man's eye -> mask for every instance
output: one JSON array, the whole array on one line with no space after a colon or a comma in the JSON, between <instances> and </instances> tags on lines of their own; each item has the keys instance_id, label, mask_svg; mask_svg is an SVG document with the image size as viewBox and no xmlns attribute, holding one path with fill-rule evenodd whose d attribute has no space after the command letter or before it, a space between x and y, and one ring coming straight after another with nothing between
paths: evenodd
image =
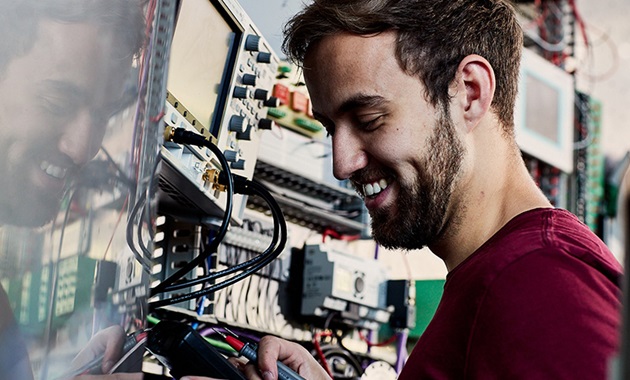
<instances>
[{"instance_id":1,"label":"man's eye","mask_svg":"<svg viewBox=\"0 0 630 380\"><path fill-rule=\"evenodd\" d=\"M43 109L51 115L60 117L67 116L73 112L73 108L65 99L57 97L42 97L40 102Z\"/></svg>"},{"instance_id":2,"label":"man's eye","mask_svg":"<svg viewBox=\"0 0 630 380\"><path fill-rule=\"evenodd\" d=\"M92 122L95 126L102 126L106 125L113 116L110 113L106 112L95 112L91 114Z\"/></svg>"},{"instance_id":3,"label":"man's eye","mask_svg":"<svg viewBox=\"0 0 630 380\"><path fill-rule=\"evenodd\" d=\"M369 131L377 129L380 125L381 120L382 122L383 114L378 116L370 119L366 121L363 121L359 120L359 124L361 128L361 129Z\"/></svg>"}]
</instances>

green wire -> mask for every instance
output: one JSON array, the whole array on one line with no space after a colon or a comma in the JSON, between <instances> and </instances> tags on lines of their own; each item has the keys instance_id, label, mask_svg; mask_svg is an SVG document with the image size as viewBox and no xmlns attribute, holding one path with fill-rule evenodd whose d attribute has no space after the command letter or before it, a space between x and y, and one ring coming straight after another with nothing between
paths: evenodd
<instances>
[{"instance_id":1,"label":"green wire","mask_svg":"<svg viewBox=\"0 0 630 380\"><path fill-rule=\"evenodd\" d=\"M205 337L204 338L205 340L213 346L217 348L222 349L229 352L236 352L236 350L230 346L230 345L225 342ZM147 316L147 322L153 325L155 325L159 323L161 321L157 318L151 315Z\"/></svg>"},{"instance_id":2,"label":"green wire","mask_svg":"<svg viewBox=\"0 0 630 380\"><path fill-rule=\"evenodd\" d=\"M223 349L230 352L235 352L237 351L226 343L222 341L217 340L204 337L205 340L215 347L221 349Z\"/></svg>"},{"instance_id":3,"label":"green wire","mask_svg":"<svg viewBox=\"0 0 630 380\"><path fill-rule=\"evenodd\" d=\"M154 325L155 325L159 323L160 321L159 319L153 316L149 315L146 318L148 323Z\"/></svg>"}]
</instances>

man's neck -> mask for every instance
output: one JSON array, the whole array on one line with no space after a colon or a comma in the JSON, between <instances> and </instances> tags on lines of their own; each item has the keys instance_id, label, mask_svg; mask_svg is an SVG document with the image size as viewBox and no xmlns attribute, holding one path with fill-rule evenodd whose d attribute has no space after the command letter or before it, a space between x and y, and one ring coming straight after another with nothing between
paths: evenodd
<instances>
[{"instance_id":1,"label":"man's neck","mask_svg":"<svg viewBox=\"0 0 630 380\"><path fill-rule=\"evenodd\" d=\"M472 254L512 219L523 212L538 208L553 207L534 182L526 168L518 151L507 143L495 149L481 151L473 164L475 168L468 180L459 187L462 193L459 199L459 204L453 204L451 222L442 239L436 244L429 247L437 256L443 259L449 272Z\"/></svg>"}]
</instances>

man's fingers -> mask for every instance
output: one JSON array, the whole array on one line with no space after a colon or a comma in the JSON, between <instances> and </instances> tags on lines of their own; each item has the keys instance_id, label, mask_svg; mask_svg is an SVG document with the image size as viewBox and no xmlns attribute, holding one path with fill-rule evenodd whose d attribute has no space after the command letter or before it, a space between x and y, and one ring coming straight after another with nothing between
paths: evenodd
<instances>
[{"instance_id":1,"label":"man's fingers","mask_svg":"<svg viewBox=\"0 0 630 380\"><path fill-rule=\"evenodd\" d=\"M260 380L262 379L257 368L254 364L248 363L250 364L245 365L242 370L245 376L248 380ZM264 380L268 380L273 379L273 377L269 377L264 379Z\"/></svg>"},{"instance_id":2,"label":"man's fingers","mask_svg":"<svg viewBox=\"0 0 630 380\"><path fill-rule=\"evenodd\" d=\"M121 326L116 325L108 328L102 331L103 335L106 339L106 344L102 368L103 373L107 373L121 357L121 353L125 338L125 332Z\"/></svg>"},{"instance_id":3,"label":"man's fingers","mask_svg":"<svg viewBox=\"0 0 630 380\"><path fill-rule=\"evenodd\" d=\"M143 380L143 373L117 373L119 374L101 375L87 375L75 377L73 380Z\"/></svg>"},{"instance_id":4,"label":"man's fingers","mask_svg":"<svg viewBox=\"0 0 630 380\"><path fill-rule=\"evenodd\" d=\"M80 368L98 356L103 355L103 359L102 372L107 372L115 362L119 358L125 335L123 328L118 325L114 325L102 330L95 334L89 342L73 360L71 365L75 368Z\"/></svg>"}]
</instances>

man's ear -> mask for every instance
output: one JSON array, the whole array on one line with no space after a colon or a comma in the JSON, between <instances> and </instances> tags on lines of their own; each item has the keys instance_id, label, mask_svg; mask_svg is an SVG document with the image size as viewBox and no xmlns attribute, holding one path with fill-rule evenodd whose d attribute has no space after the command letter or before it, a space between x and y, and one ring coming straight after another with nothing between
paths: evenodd
<instances>
[{"instance_id":1,"label":"man's ear","mask_svg":"<svg viewBox=\"0 0 630 380\"><path fill-rule=\"evenodd\" d=\"M469 55L462 60L458 68L456 75L458 89L463 89L459 97L459 103L462 108L460 111L466 123L466 128L470 131L474 129L489 111L494 95L496 82L493 68L487 60L478 55Z\"/></svg>"}]
</instances>

